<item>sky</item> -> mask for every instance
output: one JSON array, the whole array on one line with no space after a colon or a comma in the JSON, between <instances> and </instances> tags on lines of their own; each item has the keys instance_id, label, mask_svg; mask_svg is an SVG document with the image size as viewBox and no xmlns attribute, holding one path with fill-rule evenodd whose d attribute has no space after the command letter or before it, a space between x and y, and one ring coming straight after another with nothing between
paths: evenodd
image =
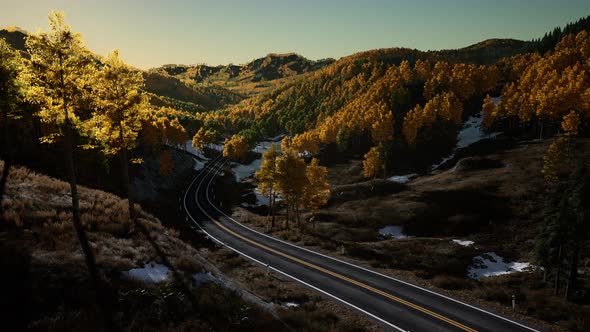
<instances>
[{"instance_id":1,"label":"sky","mask_svg":"<svg viewBox=\"0 0 590 332\"><path fill-rule=\"evenodd\" d=\"M0 0L0 27L16 26L28 31L47 28L47 14L54 9L64 11L73 31L80 32L91 50L103 56L113 49L119 49L122 57L130 64L143 69L169 64L242 64L270 53L296 52L310 59L337 58L368 49L395 47L405 47L429 50L460 48L490 38L512 38L526 40L540 37L546 32L590 14L590 1L586 0L362 0L73 0Z\"/></svg>"}]
</instances>

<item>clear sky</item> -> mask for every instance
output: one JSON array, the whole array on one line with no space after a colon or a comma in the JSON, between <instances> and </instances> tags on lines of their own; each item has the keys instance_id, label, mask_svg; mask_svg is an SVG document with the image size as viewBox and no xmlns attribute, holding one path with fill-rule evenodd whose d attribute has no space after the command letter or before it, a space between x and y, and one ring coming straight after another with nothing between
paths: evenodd
<instances>
[{"instance_id":1,"label":"clear sky","mask_svg":"<svg viewBox=\"0 0 590 332\"><path fill-rule=\"evenodd\" d=\"M123 58L131 64L144 69L170 63L192 64L197 63L219 64L244 63L270 53L296 52L311 59L331 57L337 58L363 50L398 46L428 50L464 47L488 38L512 38L528 40L539 37L549 30L590 14L590 0L320 0L0 0L0 26L14 25L29 31L47 27L47 14L52 9L65 10L67 21L76 32L81 32L89 48L100 55L114 49L119 49Z\"/></svg>"}]
</instances>

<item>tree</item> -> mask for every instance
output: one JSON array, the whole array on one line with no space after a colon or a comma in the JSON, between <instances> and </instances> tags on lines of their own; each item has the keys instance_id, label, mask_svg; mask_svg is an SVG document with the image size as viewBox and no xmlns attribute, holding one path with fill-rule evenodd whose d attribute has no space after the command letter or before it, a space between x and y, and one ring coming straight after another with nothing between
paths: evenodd
<instances>
[{"instance_id":1,"label":"tree","mask_svg":"<svg viewBox=\"0 0 590 332\"><path fill-rule=\"evenodd\" d=\"M587 245L590 238L590 209L587 203L590 199L590 166L587 160L582 159L566 183L559 184L551 196L547 205L546 215L541 231L535 241L535 256L537 263L543 267L546 273L554 273L554 295L558 295L561 287L561 278L567 274L567 285L565 297L569 298L571 292L577 288L579 257L582 249Z\"/></svg>"},{"instance_id":2,"label":"tree","mask_svg":"<svg viewBox=\"0 0 590 332\"><path fill-rule=\"evenodd\" d=\"M299 226L301 227L299 215L299 207L307 181L306 172L306 165L304 160L299 155L295 149L291 148L288 140L284 140L282 146L283 154L278 158L276 163L277 181L277 187L287 205L287 228L288 226L290 208L294 213Z\"/></svg>"},{"instance_id":3,"label":"tree","mask_svg":"<svg viewBox=\"0 0 590 332\"><path fill-rule=\"evenodd\" d=\"M482 123L486 129L490 129L492 126L494 120L496 108L495 104L489 95L487 95L482 105L483 117Z\"/></svg>"},{"instance_id":4,"label":"tree","mask_svg":"<svg viewBox=\"0 0 590 332\"><path fill-rule=\"evenodd\" d=\"M304 196L303 200L306 207L310 209L312 213L312 217L311 221L315 229L315 212L321 207L327 204L330 194L330 187L327 178L328 171L326 167L320 166L317 159L313 158L310 165L306 166L306 173L307 183L304 189Z\"/></svg>"},{"instance_id":5,"label":"tree","mask_svg":"<svg viewBox=\"0 0 590 332\"><path fill-rule=\"evenodd\" d=\"M92 279L109 329L111 323L108 308L101 299L100 278L93 253L85 231L81 223L74 153L74 130L84 121L80 117L83 113L80 105L88 95L94 74L93 60L89 52L85 47L80 34L72 32L69 26L65 24L63 12L52 11L49 15L49 32L40 32L31 34L27 37L26 44L30 56L31 86L28 97L35 100L41 104L41 111L37 114L43 122L55 125L60 131L44 138L43 142L54 143L57 138L64 137L64 152L71 193L72 205L73 223Z\"/></svg>"},{"instance_id":6,"label":"tree","mask_svg":"<svg viewBox=\"0 0 590 332\"><path fill-rule=\"evenodd\" d=\"M216 137L216 133L214 131L201 127L198 131L194 136L192 141L192 145L196 150L203 151L204 147L210 144L215 142Z\"/></svg>"},{"instance_id":7,"label":"tree","mask_svg":"<svg viewBox=\"0 0 590 332\"><path fill-rule=\"evenodd\" d=\"M384 153L383 151L384 149L382 144L377 145L373 147L365 154L363 164L363 173L366 178L370 178L375 179L381 171L382 172L385 168L385 162L383 158Z\"/></svg>"},{"instance_id":8,"label":"tree","mask_svg":"<svg viewBox=\"0 0 590 332\"><path fill-rule=\"evenodd\" d=\"M2 177L0 180L0 203L2 202L5 187L12 162L12 145L10 141L9 128L9 120L19 116L17 109L24 96L25 74L26 70L23 59L18 52L11 47L4 39L0 38L0 108L3 136L2 135L1 156L4 162L2 173ZM3 209L1 203L0 206L0 218L3 218Z\"/></svg>"},{"instance_id":9,"label":"tree","mask_svg":"<svg viewBox=\"0 0 590 332\"><path fill-rule=\"evenodd\" d=\"M113 155L119 154L123 179L127 194L129 215L132 220L135 216L128 162L129 164L128 151L137 145L137 138L142 126L142 120L146 116L148 107L147 98L141 90L144 83L142 74L125 63L120 59L118 51L113 51L104 59L104 63L93 86L93 91L97 108L90 122L93 137L103 144L105 153Z\"/></svg>"},{"instance_id":10,"label":"tree","mask_svg":"<svg viewBox=\"0 0 590 332\"><path fill-rule=\"evenodd\" d=\"M280 150L276 144L272 143L269 149L264 152L259 170L256 171L255 176L258 182L258 188L261 193L268 197L269 201L269 216L271 216L271 231L275 225L275 206L278 187L277 161L281 154Z\"/></svg>"},{"instance_id":11,"label":"tree","mask_svg":"<svg viewBox=\"0 0 590 332\"><path fill-rule=\"evenodd\" d=\"M226 157L237 160L243 160L248 152L248 146L245 138L241 136L234 135L230 138L225 140L224 145L223 152L223 156Z\"/></svg>"}]
</instances>

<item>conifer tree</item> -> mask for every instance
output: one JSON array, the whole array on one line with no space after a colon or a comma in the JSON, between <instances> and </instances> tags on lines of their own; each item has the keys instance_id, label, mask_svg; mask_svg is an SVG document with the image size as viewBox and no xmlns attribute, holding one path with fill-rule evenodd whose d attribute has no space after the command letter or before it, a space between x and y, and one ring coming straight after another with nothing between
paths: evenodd
<instances>
[{"instance_id":1,"label":"conifer tree","mask_svg":"<svg viewBox=\"0 0 590 332\"><path fill-rule=\"evenodd\" d=\"M277 187L283 197L285 202L287 205L287 228L290 214L289 211L292 210L294 214L299 226L301 226L299 214L299 208L307 182L305 161L301 158L296 150L291 148L289 139L285 138L282 143L282 154L277 160L276 166L277 178Z\"/></svg>"},{"instance_id":2,"label":"conifer tree","mask_svg":"<svg viewBox=\"0 0 590 332\"><path fill-rule=\"evenodd\" d=\"M128 151L137 145L137 138L142 126L142 121L148 113L147 99L141 90L144 83L142 74L125 63L120 59L118 51L114 51L107 56L94 84L93 89L97 109L94 113L90 124L93 137L103 144L105 153L114 155L119 153L123 180L127 194L129 209L129 215L131 219L135 219L135 213L130 180Z\"/></svg>"},{"instance_id":3,"label":"conifer tree","mask_svg":"<svg viewBox=\"0 0 590 332\"><path fill-rule=\"evenodd\" d=\"M270 229L272 230L275 225L275 206L278 187L277 161L281 154L280 150L276 144L272 143L269 149L264 152L259 170L255 174L258 184L259 191L269 199L269 214L271 217L271 224Z\"/></svg>"},{"instance_id":4,"label":"conifer tree","mask_svg":"<svg viewBox=\"0 0 590 332\"><path fill-rule=\"evenodd\" d=\"M315 158L313 158L310 165L307 166L306 171L307 184L304 188L304 200L305 206L311 210L313 227L315 228L315 212L321 207L327 204L330 194L330 187L327 178L328 172L327 168L323 166L319 166L319 161Z\"/></svg>"},{"instance_id":5,"label":"conifer tree","mask_svg":"<svg viewBox=\"0 0 590 332\"><path fill-rule=\"evenodd\" d=\"M38 115L43 122L57 126L59 131L42 139L45 143L54 143L63 136L64 154L70 186L72 203L73 224L95 287L98 299L106 319L108 329L112 329L108 307L101 301L100 278L93 253L84 228L81 223L74 151L75 143L74 130L78 129L83 121L83 111L80 106L88 96L91 84L94 78L94 62L89 52L85 47L80 34L72 32L69 26L65 24L63 12L52 11L49 15L49 31L31 34L27 37L26 44L30 57L30 81L31 87L27 97L41 103L41 109Z\"/></svg>"},{"instance_id":6,"label":"conifer tree","mask_svg":"<svg viewBox=\"0 0 590 332\"><path fill-rule=\"evenodd\" d=\"M12 162L12 154L13 148L9 133L9 120L19 117L19 104L24 99L26 76L26 70L23 59L18 52L11 47L4 39L0 38L0 121L2 121L2 132L3 132L1 149L1 156L4 162L0 183L0 203L2 202L5 187ZM2 203L0 206L0 218L3 218L3 212Z\"/></svg>"},{"instance_id":7,"label":"conifer tree","mask_svg":"<svg viewBox=\"0 0 590 332\"><path fill-rule=\"evenodd\" d=\"M248 152L248 145L245 138L242 136L234 135L230 138L225 140L224 145L223 152L223 156L231 159L238 160L243 160Z\"/></svg>"},{"instance_id":8,"label":"conifer tree","mask_svg":"<svg viewBox=\"0 0 590 332\"><path fill-rule=\"evenodd\" d=\"M363 175L367 178L375 179L379 173L383 171L385 167L385 163L383 157L384 153L383 152L383 144L378 145L373 147L365 154L363 164Z\"/></svg>"}]
</instances>

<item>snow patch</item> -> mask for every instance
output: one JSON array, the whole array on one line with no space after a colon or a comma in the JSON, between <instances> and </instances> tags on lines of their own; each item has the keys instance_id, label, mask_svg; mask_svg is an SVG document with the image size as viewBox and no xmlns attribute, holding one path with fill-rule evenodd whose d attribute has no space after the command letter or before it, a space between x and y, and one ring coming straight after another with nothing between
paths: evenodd
<instances>
[{"instance_id":1,"label":"snow patch","mask_svg":"<svg viewBox=\"0 0 590 332\"><path fill-rule=\"evenodd\" d=\"M391 182L404 184L410 182L413 178L417 176L417 174L410 174L406 175L398 175L390 177L387 180Z\"/></svg>"},{"instance_id":2,"label":"snow patch","mask_svg":"<svg viewBox=\"0 0 590 332\"><path fill-rule=\"evenodd\" d=\"M436 169L443 164L454 157L456 151L469 146L484 139L496 137L499 133L490 133L488 134L483 131L482 123L483 119L483 110L477 114L470 117L465 121L462 127L457 136L457 141L456 145L451 154L440 162L432 166L431 171ZM499 97L497 97L491 99L495 99L499 101Z\"/></svg>"},{"instance_id":3,"label":"snow patch","mask_svg":"<svg viewBox=\"0 0 590 332\"><path fill-rule=\"evenodd\" d=\"M296 308L300 306L301 305L295 302L285 302L281 304L283 305L282 306L286 307L287 308Z\"/></svg>"},{"instance_id":4,"label":"snow patch","mask_svg":"<svg viewBox=\"0 0 590 332\"><path fill-rule=\"evenodd\" d=\"M135 279L147 283L159 283L164 281L168 279L170 275L170 270L167 266L153 262L151 262L140 268L135 268L128 271L123 272L123 276L124 275L130 278Z\"/></svg>"},{"instance_id":5,"label":"snow patch","mask_svg":"<svg viewBox=\"0 0 590 332\"><path fill-rule=\"evenodd\" d=\"M257 159L251 162L253 163L246 165L245 165L237 163L233 163L231 168L235 176L237 182L242 182L243 180L253 176L255 172L259 169L261 163L261 159Z\"/></svg>"},{"instance_id":6,"label":"snow patch","mask_svg":"<svg viewBox=\"0 0 590 332\"><path fill-rule=\"evenodd\" d=\"M397 239L401 239L410 238L411 236L406 235L403 231L403 227L395 225L390 225L382 228L378 230L379 234L383 236Z\"/></svg>"},{"instance_id":7,"label":"snow patch","mask_svg":"<svg viewBox=\"0 0 590 332\"><path fill-rule=\"evenodd\" d=\"M474 244L474 241L466 240L453 239L452 242L461 246L470 246Z\"/></svg>"},{"instance_id":8,"label":"snow patch","mask_svg":"<svg viewBox=\"0 0 590 332\"><path fill-rule=\"evenodd\" d=\"M532 267L530 263L524 262L505 262L504 259L493 252L488 252L474 258L473 263L468 270L468 277L472 279L477 279L502 275L526 271Z\"/></svg>"}]
</instances>

